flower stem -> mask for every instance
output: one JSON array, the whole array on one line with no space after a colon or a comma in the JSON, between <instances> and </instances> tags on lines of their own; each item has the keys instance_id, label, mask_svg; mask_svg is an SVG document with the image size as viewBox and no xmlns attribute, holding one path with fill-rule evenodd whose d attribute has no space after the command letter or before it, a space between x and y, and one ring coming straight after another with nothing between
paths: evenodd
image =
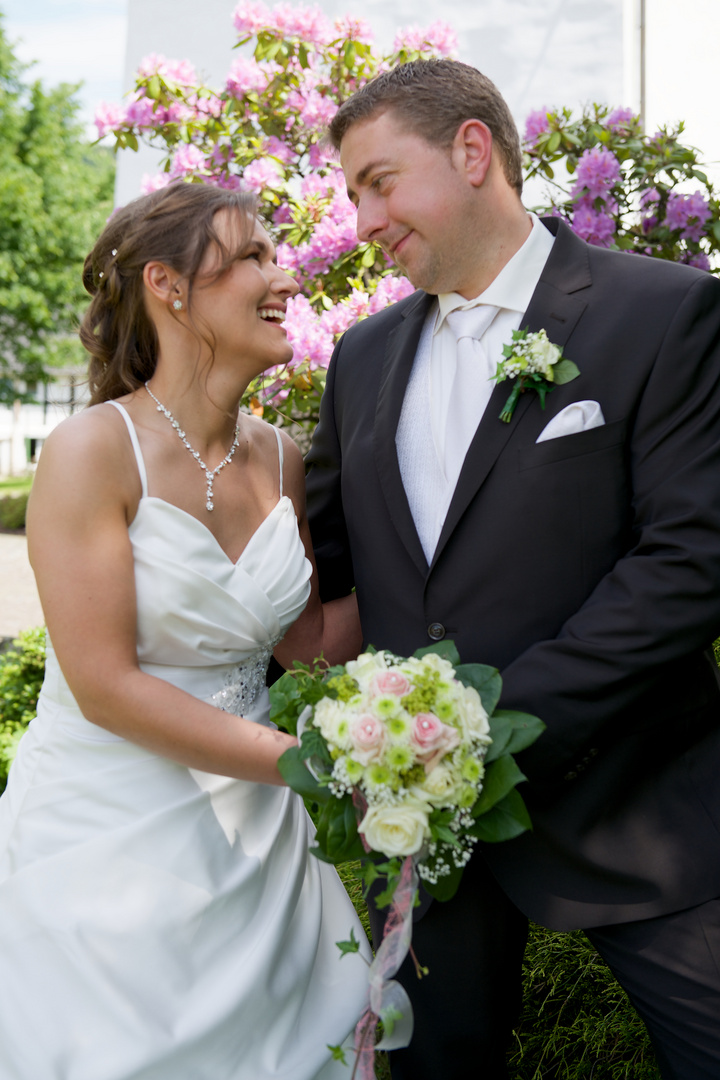
<instances>
[{"instance_id":1,"label":"flower stem","mask_svg":"<svg viewBox=\"0 0 720 1080\"><path fill-rule=\"evenodd\" d=\"M523 387L520 379L516 379L511 392L499 417L501 421L509 423L511 419L518 400L519 396L523 389Z\"/></svg>"}]
</instances>

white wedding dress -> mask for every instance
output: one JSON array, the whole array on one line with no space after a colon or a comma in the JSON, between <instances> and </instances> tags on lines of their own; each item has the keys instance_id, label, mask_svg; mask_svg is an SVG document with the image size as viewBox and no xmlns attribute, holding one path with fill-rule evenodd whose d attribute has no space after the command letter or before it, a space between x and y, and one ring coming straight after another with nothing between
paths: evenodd
<instances>
[{"instance_id":1,"label":"white wedding dress","mask_svg":"<svg viewBox=\"0 0 720 1080\"><path fill-rule=\"evenodd\" d=\"M335 943L355 934L369 957L364 934L335 871L308 853L312 829L300 798L288 789L206 774L174 764L85 720L70 692L48 642L47 670L37 716L22 740L0 808L0 1079L18 1080L349 1080L353 1065L333 1061L326 1046L342 1043L353 1030L367 998L367 965L361 955L342 956ZM150 496L138 440L128 414L118 405L126 421L140 470L144 494L131 527L138 606L138 654L143 670L258 723L269 723L265 672L274 645L306 605L310 575L291 500L283 494L234 565L202 522L161 499Z\"/></svg>"}]
</instances>

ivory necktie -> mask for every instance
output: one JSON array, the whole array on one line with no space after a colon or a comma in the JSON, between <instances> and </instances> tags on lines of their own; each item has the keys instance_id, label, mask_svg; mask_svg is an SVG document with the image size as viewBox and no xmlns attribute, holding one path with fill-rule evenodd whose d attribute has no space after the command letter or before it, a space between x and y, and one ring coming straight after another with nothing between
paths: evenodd
<instances>
[{"instance_id":1,"label":"ivory necktie","mask_svg":"<svg viewBox=\"0 0 720 1080\"><path fill-rule=\"evenodd\" d=\"M495 305L480 304L471 308L453 311L447 315L447 323L457 338L457 362L455 378L453 383L445 432L445 473L448 481L455 485L468 449L495 385L491 380L495 372L495 363L490 360L480 340L491 324L499 309Z\"/></svg>"}]
</instances>

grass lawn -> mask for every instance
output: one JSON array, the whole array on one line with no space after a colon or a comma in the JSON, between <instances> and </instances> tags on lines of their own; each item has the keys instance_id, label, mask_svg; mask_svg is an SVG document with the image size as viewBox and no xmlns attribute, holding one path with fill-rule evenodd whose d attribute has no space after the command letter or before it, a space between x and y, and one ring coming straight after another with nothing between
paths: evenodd
<instances>
[{"instance_id":1,"label":"grass lawn","mask_svg":"<svg viewBox=\"0 0 720 1080\"><path fill-rule=\"evenodd\" d=\"M23 494L30 491L32 485L34 474L30 473L23 476L17 476L0 478L0 498L7 496L14 496L19 494Z\"/></svg>"}]
</instances>

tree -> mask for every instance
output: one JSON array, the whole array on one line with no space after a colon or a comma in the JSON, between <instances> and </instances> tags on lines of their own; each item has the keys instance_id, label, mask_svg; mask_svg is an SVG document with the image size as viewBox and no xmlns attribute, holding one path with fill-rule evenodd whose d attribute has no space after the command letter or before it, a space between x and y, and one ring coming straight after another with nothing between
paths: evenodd
<instances>
[{"instance_id":1,"label":"tree","mask_svg":"<svg viewBox=\"0 0 720 1080\"><path fill-rule=\"evenodd\" d=\"M0 402L8 403L18 397L17 380L32 384L50 379L53 368L68 362L83 363L83 353L73 333L87 298L80 281L83 259L112 208L114 168L109 151L88 145L77 120L78 104L74 97L77 87L65 84L47 91L38 80L27 85L23 80L24 69L11 51L0 22Z\"/></svg>"}]
</instances>

